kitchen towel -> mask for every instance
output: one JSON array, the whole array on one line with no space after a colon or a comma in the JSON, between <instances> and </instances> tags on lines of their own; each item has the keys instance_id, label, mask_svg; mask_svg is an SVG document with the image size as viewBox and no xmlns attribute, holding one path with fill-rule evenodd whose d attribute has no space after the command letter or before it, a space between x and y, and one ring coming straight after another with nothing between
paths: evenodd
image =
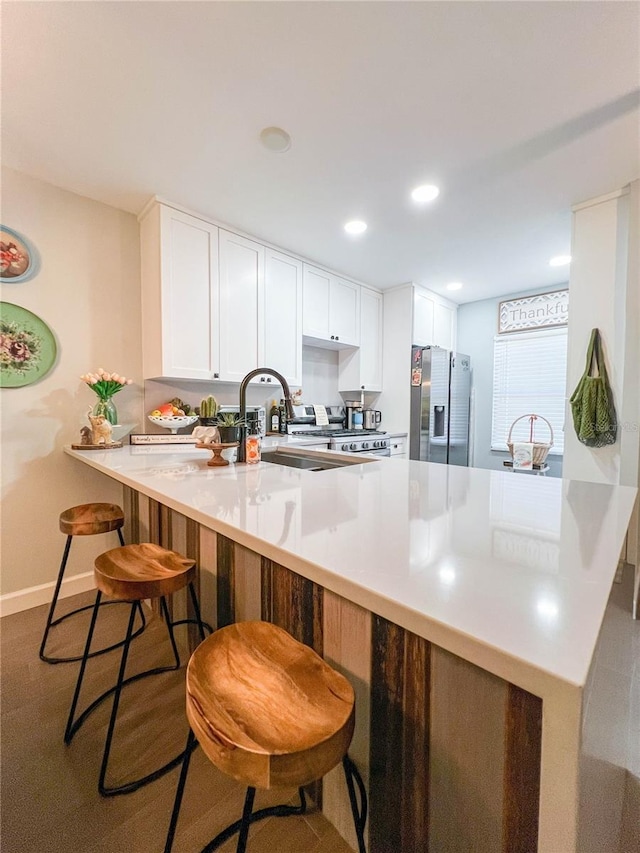
<instances>
[{"instance_id":1,"label":"kitchen towel","mask_svg":"<svg viewBox=\"0 0 640 853\"><path fill-rule=\"evenodd\" d=\"M513 442L513 468L516 469L532 470L533 462L533 443L525 442Z\"/></svg>"}]
</instances>

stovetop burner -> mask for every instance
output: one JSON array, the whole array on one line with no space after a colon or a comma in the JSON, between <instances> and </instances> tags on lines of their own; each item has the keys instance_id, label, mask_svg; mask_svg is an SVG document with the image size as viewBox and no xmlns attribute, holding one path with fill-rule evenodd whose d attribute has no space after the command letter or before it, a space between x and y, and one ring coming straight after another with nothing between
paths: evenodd
<instances>
[{"instance_id":1,"label":"stovetop burner","mask_svg":"<svg viewBox=\"0 0 640 853\"><path fill-rule=\"evenodd\" d=\"M289 434L309 437L310 436L316 437L316 436L333 438L369 435L384 434L377 430L362 429L358 430L340 429L316 429L314 430L305 430L293 431Z\"/></svg>"}]
</instances>

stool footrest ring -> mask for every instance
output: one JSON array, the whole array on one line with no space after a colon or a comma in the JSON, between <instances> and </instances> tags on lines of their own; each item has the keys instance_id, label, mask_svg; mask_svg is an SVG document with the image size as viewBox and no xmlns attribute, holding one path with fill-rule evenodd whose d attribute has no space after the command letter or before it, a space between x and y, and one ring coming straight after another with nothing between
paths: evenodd
<instances>
[{"instance_id":1,"label":"stool footrest ring","mask_svg":"<svg viewBox=\"0 0 640 853\"><path fill-rule=\"evenodd\" d=\"M81 654L76 656L64 657L51 657L41 652L39 656L42 661L52 664L74 662L82 661L83 655ZM54 627L70 617L87 610L92 610L95 604L91 603L71 611L56 619L50 622L48 628ZM120 648L124 645L125 641L124 639L116 643L90 653L87 657L92 658L116 649ZM130 638L134 639L141 635L146 626L146 620L142 606L140 606L139 610L142 621L141 625ZM125 601L102 601L100 607L105 606L123 604L129 603Z\"/></svg>"},{"instance_id":2,"label":"stool footrest ring","mask_svg":"<svg viewBox=\"0 0 640 853\"><path fill-rule=\"evenodd\" d=\"M284 805L284 804L264 808L251 813L249 821L252 824L268 817L282 817L294 815L305 815L307 806L304 792L301 787L299 790L300 802L299 806ZM240 831L243 821L239 819L216 835L202 850L201 853L212 853L217 849L226 841Z\"/></svg>"},{"instance_id":3,"label":"stool footrest ring","mask_svg":"<svg viewBox=\"0 0 640 853\"><path fill-rule=\"evenodd\" d=\"M143 777L128 783L119 786L109 787L99 784L98 789L100 794L105 797L109 797L127 794L133 792L146 785L160 778L177 766L181 764L184 760L186 750L183 751L161 767ZM193 751L198 745L197 741L190 749Z\"/></svg>"},{"instance_id":4,"label":"stool footrest ring","mask_svg":"<svg viewBox=\"0 0 640 853\"><path fill-rule=\"evenodd\" d=\"M173 627L184 624L191 624L195 625L199 627L199 623L197 619L189 618L179 620L172 622ZM214 629L208 622L202 621L203 628L207 630L209 634L214 633Z\"/></svg>"},{"instance_id":5,"label":"stool footrest ring","mask_svg":"<svg viewBox=\"0 0 640 853\"><path fill-rule=\"evenodd\" d=\"M114 694L119 686L115 684L95 699L75 720L65 733L64 742L68 745L76 733L91 713L106 699ZM127 678L122 681L121 688L129 684L137 681L149 676L174 671L180 668L179 664L170 666L154 668L134 675Z\"/></svg>"}]
</instances>

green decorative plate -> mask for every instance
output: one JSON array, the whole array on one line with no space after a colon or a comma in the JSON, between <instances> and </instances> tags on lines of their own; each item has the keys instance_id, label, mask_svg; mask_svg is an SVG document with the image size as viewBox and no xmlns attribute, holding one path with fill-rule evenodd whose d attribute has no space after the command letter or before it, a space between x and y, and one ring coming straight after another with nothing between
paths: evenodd
<instances>
[{"instance_id":1,"label":"green decorative plate","mask_svg":"<svg viewBox=\"0 0 640 853\"><path fill-rule=\"evenodd\" d=\"M43 378L51 369L55 363L57 354L57 346L54 334L47 324L36 315L26 309L8 302L0 302L0 387L13 388L29 385Z\"/></svg>"}]
</instances>

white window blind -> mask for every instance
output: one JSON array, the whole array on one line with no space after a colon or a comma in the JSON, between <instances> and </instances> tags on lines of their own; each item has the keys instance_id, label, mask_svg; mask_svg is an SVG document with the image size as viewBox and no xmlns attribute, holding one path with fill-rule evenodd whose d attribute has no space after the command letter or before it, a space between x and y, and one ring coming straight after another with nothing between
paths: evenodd
<instances>
[{"instance_id":1,"label":"white window blind","mask_svg":"<svg viewBox=\"0 0 640 853\"><path fill-rule=\"evenodd\" d=\"M554 433L553 446L550 453L563 454L564 434L567 354L567 329L552 330L496 336L494 350L493 403L491 449L507 451L507 438L511 424L520 416L533 413L543 416L551 423ZM529 420L520 420L514 429L512 439L518 441L529 441ZM535 424L534 440L548 442L549 432L547 425L539 419Z\"/></svg>"}]
</instances>

